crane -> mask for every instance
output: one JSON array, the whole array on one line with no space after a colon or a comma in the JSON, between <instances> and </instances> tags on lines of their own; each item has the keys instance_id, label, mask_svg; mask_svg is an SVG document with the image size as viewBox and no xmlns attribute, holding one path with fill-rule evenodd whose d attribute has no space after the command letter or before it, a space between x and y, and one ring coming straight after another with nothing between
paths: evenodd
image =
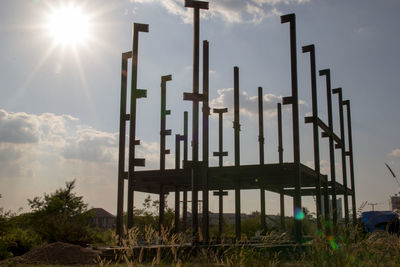
<instances>
[{"instance_id":1,"label":"crane","mask_svg":"<svg viewBox=\"0 0 400 267\"><path fill-rule=\"evenodd\" d=\"M399 187L400 187L400 183L395 174L388 164L386 162L385 164L386 166L392 175L393 177L396 181Z\"/></svg>"}]
</instances>

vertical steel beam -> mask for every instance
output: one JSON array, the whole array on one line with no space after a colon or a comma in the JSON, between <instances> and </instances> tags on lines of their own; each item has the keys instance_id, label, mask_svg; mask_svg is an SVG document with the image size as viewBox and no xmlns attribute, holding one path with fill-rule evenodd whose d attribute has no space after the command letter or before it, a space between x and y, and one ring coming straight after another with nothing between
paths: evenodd
<instances>
[{"instance_id":1,"label":"vertical steel beam","mask_svg":"<svg viewBox=\"0 0 400 267\"><path fill-rule=\"evenodd\" d=\"M219 167L223 167L223 158L224 156L228 156L228 152L223 152L223 113L229 112L227 108L215 109L214 107L213 112L213 113L217 113L219 116L219 151L213 153L213 156L218 156L219 158ZM223 230L223 196L228 194L228 192L227 191L223 191L222 187L219 191L214 191L214 193L212 194L219 196L219 212L218 239L221 240L221 238Z\"/></svg>"},{"instance_id":2,"label":"vertical steel beam","mask_svg":"<svg viewBox=\"0 0 400 267\"><path fill-rule=\"evenodd\" d=\"M119 145L119 151L118 174L118 186L117 209L117 215L116 232L120 239L121 240L123 233L123 208L124 186L125 160L125 151L126 119L126 115L127 93L127 70L128 58L131 58L132 52L122 53L121 81L121 89L120 112L120 122Z\"/></svg>"},{"instance_id":3,"label":"vertical steel beam","mask_svg":"<svg viewBox=\"0 0 400 267\"><path fill-rule=\"evenodd\" d=\"M287 15L281 16L281 23L290 23L290 43L291 65L291 78L292 96L283 100L283 104L292 104L293 135L293 147L294 163L297 164L297 171L295 179L295 191L293 200L294 212L294 216L297 213L302 211L301 194L301 183L300 160L300 152L299 129L299 123L298 100L298 90L297 69L296 36L296 23L295 14L289 14ZM297 242L302 242L302 233L301 220L295 220L295 233Z\"/></svg>"},{"instance_id":4,"label":"vertical steel beam","mask_svg":"<svg viewBox=\"0 0 400 267\"><path fill-rule=\"evenodd\" d=\"M342 92L342 88L337 88L332 90L333 94L338 94L339 114L340 122L340 134L342 143L343 144L338 146L341 150L342 169L343 183L344 188L345 186L344 198L345 220L346 226L349 222L349 210L347 184L347 175L346 156L345 135L344 129L343 100Z\"/></svg>"},{"instance_id":5,"label":"vertical steel beam","mask_svg":"<svg viewBox=\"0 0 400 267\"><path fill-rule=\"evenodd\" d=\"M188 160L188 113L186 110L184 113L184 147L183 151L184 157L183 155L183 160L186 161ZM187 202L188 204L187 197L187 192L185 189L183 192L183 199L182 218L182 222L183 230L186 231L187 225Z\"/></svg>"},{"instance_id":6,"label":"vertical steel beam","mask_svg":"<svg viewBox=\"0 0 400 267\"><path fill-rule=\"evenodd\" d=\"M328 121L328 126L331 132L329 135L329 141L330 163L330 168L332 192L332 214L334 230L335 231L337 224L337 207L336 198L337 200L336 191L336 184L335 161L334 143L333 134L333 130L332 107L331 86L330 69L319 70L319 75L321 76L326 75L327 99Z\"/></svg>"},{"instance_id":7,"label":"vertical steel beam","mask_svg":"<svg viewBox=\"0 0 400 267\"><path fill-rule=\"evenodd\" d=\"M185 0L185 7L189 7L194 9L193 37L193 94L199 94L199 51L200 17L200 9L208 9L208 2L197 1L189 0ZM192 171L192 192L192 226L193 236L196 242L198 235L198 190L197 185L198 173ZM193 101L193 105L192 134L192 160L194 163L198 162L198 145L199 123L199 101Z\"/></svg>"},{"instance_id":8,"label":"vertical steel beam","mask_svg":"<svg viewBox=\"0 0 400 267\"><path fill-rule=\"evenodd\" d=\"M259 159L260 165L264 165L264 139L263 118L263 96L262 87L258 87L258 103L259 131L259 135L258 139L259 143ZM262 228L265 233L267 229L266 226L266 222L265 218L266 214L265 207L265 191L262 185L261 184L260 193L260 201L261 209L260 220L261 230Z\"/></svg>"},{"instance_id":9,"label":"vertical steel beam","mask_svg":"<svg viewBox=\"0 0 400 267\"><path fill-rule=\"evenodd\" d=\"M352 195L352 216L354 226L357 222L357 218L356 216L357 212L356 210L355 189L354 174L353 155L352 134L351 119L350 100L344 100L343 103L347 108L347 113L348 143L349 151L345 154L349 156L350 164L349 169L350 167L350 176Z\"/></svg>"},{"instance_id":10,"label":"vertical steel beam","mask_svg":"<svg viewBox=\"0 0 400 267\"><path fill-rule=\"evenodd\" d=\"M239 69L236 65L234 68L234 120L233 124L234 132L234 141L235 161L235 165L237 169L236 173L236 177L234 177L235 181L235 231L236 239L239 240L241 239L241 210L240 203L241 205L240 194L240 176L239 172L240 164L240 138L239 134L240 130L239 111Z\"/></svg>"},{"instance_id":11,"label":"vertical steel beam","mask_svg":"<svg viewBox=\"0 0 400 267\"><path fill-rule=\"evenodd\" d=\"M320 221L321 211L321 190L320 167L319 140L319 130L317 122L318 114L318 105L317 90L316 75L315 52L315 47L312 43L312 45L304 46L302 48L303 53L310 53L310 65L311 85L312 105L313 127L313 133L314 155L314 167L316 174L317 172L318 178L315 183L316 189L316 200L317 220L318 228L321 229ZM328 197L328 185L326 182L325 187L325 203L327 203ZM326 215L330 213L325 212L325 218L327 219Z\"/></svg>"},{"instance_id":12,"label":"vertical steel beam","mask_svg":"<svg viewBox=\"0 0 400 267\"><path fill-rule=\"evenodd\" d=\"M282 230L284 231L286 230L285 217L285 211L284 198L284 194L282 191L280 194L280 221Z\"/></svg>"},{"instance_id":13,"label":"vertical steel beam","mask_svg":"<svg viewBox=\"0 0 400 267\"><path fill-rule=\"evenodd\" d=\"M277 110L278 130L278 146L279 160L279 164L283 164L283 154L282 135L282 114L281 103L277 103ZM283 189L280 195L280 212L281 226L283 231L287 230L286 229L285 220L285 209L284 196Z\"/></svg>"},{"instance_id":14,"label":"vertical steel beam","mask_svg":"<svg viewBox=\"0 0 400 267\"><path fill-rule=\"evenodd\" d=\"M130 119L129 142L129 156L128 163L129 161L128 178L128 190L127 213L127 228L129 229L133 226L133 222L134 188L135 155L135 148L136 140L135 142L136 128L136 99L142 97L146 97L146 91L137 89L137 83L138 49L138 42L139 32L149 32L149 25L145 24L133 23L132 46L131 85Z\"/></svg>"},{"instance_id":15,"label":"vertical steel beam","mask_svg":"<svg viewBox=\"0 0 400 267\"><path fill-rule=\"evenodd\" d=\"M165 216L164 212L165 208L165 200L164 185L162 184L160 184L159 191L159 211L160 209L159 216L159 221L158 228L159 233L160 237L162 234L162 230L165 229L165 225L164 222Z\"/></svg>"},{"instance_id":16,"label":"vertical steel beam","mask_svg":"<svg viewBox=\"0 0 400 267\"><path fill-rule=\"evenodd\" d=\"M282 164L283 162L283 150L282 139L283 141L282 134L282 114L281 103L277 103L277 112L278 130L278 148L279 160L279 164Z\"/></svg>"},{"instance_id":17,"label":"vertical steel beam","mask_svg":"<svg viewBox=\"0 0 400 267\"><path fill-rule=\"evenodd\" d=\"M166 75L161 77L161 97L160 124L160 170L165 170L165 156L170 153L170 151L166 149L166 137L167 135L171 135L171 130L167 130L166 127L166 115L170 115L171 111L166 109L166 82L172 80L172 76L170 75Z\"/></svg>"},{"instance_id":18,"label":"vertical steel beam","mask_svg":"<svg viewBox=\"0 0 400 267\"><path fill-rule=\"evenodd\" d=\"M203 149L202 153L203 159L203 166L204 166L202 174L203 178L203 209L202 213L203 235L204 242L209 242L209 197L208 184L209 148L209 117L210 113L209 102L209 45L208 41L204 40L203 43L203 95L204 97L202 113L203 123L202 127Z\"/></svg>"},{"instance_id":19,"label":"vertical steel beam","mask_svg":"<svg viewBox=\"0 0 400 267\"><path fill-rule=\"evenodd\" d=\"M172 75L166 75L161 77L161 95L160 126L160 170L163 171L165 170L165 156L171 152L166 149L166 136L171 134L171 130L166 130L166 115L170 115L171 111L166 109L166 82L172 80ZM165 227L164 226L164 215L165 211L164 209L164 205L161 200L164 199L164 193L162 189L162 184L161 186L159 198L160 203L159 208L159 228L161 232L161 226Z\"/></svg>"},{"instance_id":20,"label":"vertical steel beam","mask_svg":"<svg viewBox=\"0 0 400 267\"><path fill-rule=\"evenodd\" d=\"M175 217L175 224L174 222L175 228L175 233L178 233L180 230L180 193L178 185L176 185L175 188ZM184 136L177 134L175 136L175 168L176 170L180 169L180 142L184 140Z\"/></svg>"}]
</instances>

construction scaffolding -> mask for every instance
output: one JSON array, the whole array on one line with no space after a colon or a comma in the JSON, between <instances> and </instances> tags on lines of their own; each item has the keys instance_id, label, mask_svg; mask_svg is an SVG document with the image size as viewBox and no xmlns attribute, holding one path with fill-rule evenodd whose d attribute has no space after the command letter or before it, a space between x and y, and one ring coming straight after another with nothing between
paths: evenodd
<instances>
[{"instance_id":1,"label":"construction scaffolding","mask_svg":"<svg viewBox=\"0 0 400 267\"><path fill-rule=\"evenodd\" d=\"M193 89L191 93L184 93L183 100L192 102L192 137L191 144L192 158L188 160L188 113L184 112L184 134L175 134L175 169L165 169L165 155L171 153L165 146L165 138L173 132L166 129L166 116L172 112L166 109L166 82L172 79L171 75L161 76L161 116L160 139L160 170L135 171L135 166L144 166L146 160L135 158L135 146L140 145L140 140L135 140L136 126L136 100L146 97L146 90L137 88L138 48L139 32L148 32L149 28L146 24L133 23L132 51L122 54L120 131L118 185L117 234L121 236L124 228L123 217L124 189L124 180L128 180L127 203L127 228L134 226L133 213L134 191L158 194L160 199L159 214L159 231L164 224L164 194L175 192L175 232L187 230L188 224L187 204L191 201L191 227L193 244L199 242L199 228L202 230L202 241L209 242L209 191L214 191L214 195L219 197L219 236L222 232L223 196L227 195L227 190L234 190L235 204L235 231L236 239L241 240L241 190L253 189L260 191L261 217L260 225L263 231L267 230L265 218L265 190L280 194L281 225L284 229L284 196L293 197L293 206L296 242L302 242L301 221L295 217L302 209L302 196L316 196L317 217L333 221L333 225L337 226L336 199L339 194L344 196L345 223L349 223L349 208L348 197L351 196L353 224L356 220L356 212L350 105L350 100L343 100L341 88L331 90L330 69L319 70L319 76L326 76L328 125L318 117L315 53L314 45L302 46L302 52L310 54L312 107L312 116L305 117L305 123L313 123L314 169L301 164L298 100L296 26L295 13L281 16L281 23L289 23L290 29L291 79L292 95L282 99L282 105L292 105L293 139L293 162L283 163L281 102L277 104L279 162L266 164L264 160L264 145L262 88L258 87L259 131L259 164L244 165L240 164L240 148L239 67L233 67L234 79L234 166L223 166L223 157L229 154L223 150L223 138L222 131L223 113L228 112L227 108L213 109L213 112L219 115L219 151L212 154L219 159L219 166L209 166L209 117L210 113L209 100L209 46L208 41L203 41L203 91L199 92L200 9L208 10L208 2L201 1L185 0L185 7L194 9L193 62ZM330 165L330 177L321 173L320 160L319 129L323 130L321 136L329 138ZM335 135L332 118L332 93L338 95L339 101L340 136ZM341 151L343 183L337 182L335 172L335 147ZM131 86L130 113L127 115L127 67L131 58ZM202 102L202 160L199 160L199 106ZM129 123L129 157L127 171L125 171L126 123ZM202 191L202 221L199 227L198 191ZM344 119L344 106L347 107L347 128L348 146L346 150ZM349 158L351 188L347 187L346 157ZM180 217L180 195L183 191L183 204L182 221ZM181 166L181 142L184 142L183 154L183 166ZM330 195L332 199L332 211L330 215L329 204ZM188 200L187 192L191 192L191 200Z\"/></svg>"}]
</instances>

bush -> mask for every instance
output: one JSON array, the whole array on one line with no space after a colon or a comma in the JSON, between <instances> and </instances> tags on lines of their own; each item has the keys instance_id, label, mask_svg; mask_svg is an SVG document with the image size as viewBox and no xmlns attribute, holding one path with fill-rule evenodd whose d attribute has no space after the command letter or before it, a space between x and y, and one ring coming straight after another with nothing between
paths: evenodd
<instances>
[{"instance_id":1,"label":"bush","mask_svg":"<svg viewBox=\"0 0 400 267\"><path fill-rule=\"evenodd\" d=\"M93 230L89 228L89 224L92 214L87 212L87 204L84 203L81 196L76 196L76 194L72 192L75 186L75 180L70 182L66 182L66 187L56 190L56 192L49 195L45 193L43 198L37 197L31 200L28 200L29 204L33 211L29 216L29 220L34 230L44 240L48 242L54 242L58 241L76 244L84 244L92 242L98 242L95 234Z\"/></svg>"}]
</instances>

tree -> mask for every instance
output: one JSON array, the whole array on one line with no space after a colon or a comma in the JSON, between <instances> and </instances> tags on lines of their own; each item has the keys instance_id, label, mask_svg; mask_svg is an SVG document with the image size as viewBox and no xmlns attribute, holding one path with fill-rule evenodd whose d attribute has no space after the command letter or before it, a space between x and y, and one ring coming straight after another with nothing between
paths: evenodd
<instances>
[{"instance_id":1,"label":"tree","mask_svg":"<svg viewBox=\"0 0 400 267\"><path fill-rule=\"evenodd\" d=\"M92 231L89 228L89 222L92 215L87 212L87 204L82 201L83 196L78 196L72 191L75 187L75 180L66 183L65 188L60 188L54 193L50 194L46 194L42 197L37 197L27 200L32 210L30 217L30 221L33 228L43 239L49 242L53 242L60 241L78 244L87 243L91 241L93 237Z\"/></svg>"}]
</instances>

